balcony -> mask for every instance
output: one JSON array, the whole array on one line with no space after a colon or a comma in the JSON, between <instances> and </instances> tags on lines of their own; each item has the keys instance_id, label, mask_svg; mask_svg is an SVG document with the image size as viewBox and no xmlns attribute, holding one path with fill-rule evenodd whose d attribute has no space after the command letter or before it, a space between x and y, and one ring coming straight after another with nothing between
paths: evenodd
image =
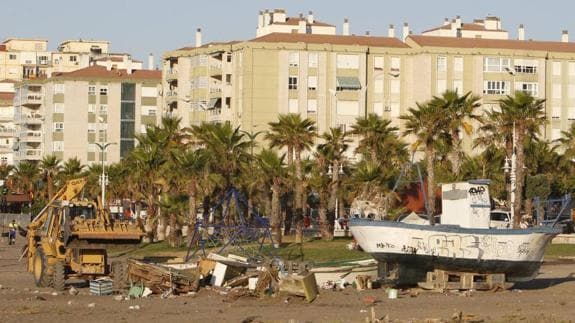
<instances>
[{"instance_id":1,"label":"balcony","mask_svg":"<svg viewBox=\"0 0 575 323\"><path fill-rule=\"evenodd\" d=\"M20 156L23 157L20 159L29 160L41 160L42 152L42 150L40 149L26 149L22 152L24 153Z\"/></svg>"},{"instance_id":2,"label":"balcony","mask_svg":"<svg viewBox=\"0 0 575 323\"><path fill-rule=\"evenodd\" d=\"M22 118L22 123L27 124L42 124L43 120L43 116L41 114L35 113L33 114L23 115Z\"/></svg>"},{"instance_id":3,"label":"balcony","mask_svg":"<svg viewBox=\"0 0 575 323\"><path fill-rule=\"evenodd\" d=\"M42 142L42 132L40 131L26 131L20 133L20 140L23 142Z\"/></svg>"},{"instance_id":4,"label":"balcony","mask_svg":"<svg viewBox=\"0 0 575 323\"><path fill-rule=\"evenodd\" d=\"M0 153L11 153L13 152L13 148L12 145L1 144L0 147Z\"/></svg>"},{"instance_id":5,"label":"balcony","mask_svg":"<svg viewBox=\"0 0 575 323\"><path fill-rule=\"evenodd\" d=\"M6 138L7 137L9 138L14 137L15 133L15 131L14 129L6 128L0 128L0 137Z\"/></svg>"},{"instance_id":6,"label":"balcony","mask_svg":"<svg viewBox=\"0 0 575 323\"><path fill-rule=\"evenodd\" d=\"M14 121L14 115L12 114L0 114L0 122L7 122Z\"/></svg>"},{"instance_id":7,"label":"balcony","mask_svg":"<svg viewBox=\"0 0 575 323\"><path fill-rule=\"evenodd\" d=\"M177 81L178 75L177 70L176 70L170 69L172 70L167 70L166 75L165 77L167 82L170 82Z\"/></svg>"},{"instance_id":8,"label":"balcony","mask_svg":"<svg viewBox=\"0 0 575 323\"><path fill-rule=\"evenodd\" d=\"M169 104L176 102L177 102L178 98L178 96L177 91L169 91L165 93L166 101Z\"/></svg>"},{"instance_id":9,"label":"balcony","mask_svg":"<svg viewBox=\"0 0 575 323\"><path fill-rule=\"evenodd\" d=\"M38 106L42 104L42 96L39 92L38 94L28 94L22 98L22 105L25 106Z\"/></svg>"},{"instance_id":10,"label":"balcony","mask_svg":"<svg viewBox=\"0 0 575 323\"><path fill-rule=\"evenodd\" d=\"M211 63L209 69L210 76L215 76L222 75L222 67L221 63L219 64Z\"/></svg>"}]
</instances>

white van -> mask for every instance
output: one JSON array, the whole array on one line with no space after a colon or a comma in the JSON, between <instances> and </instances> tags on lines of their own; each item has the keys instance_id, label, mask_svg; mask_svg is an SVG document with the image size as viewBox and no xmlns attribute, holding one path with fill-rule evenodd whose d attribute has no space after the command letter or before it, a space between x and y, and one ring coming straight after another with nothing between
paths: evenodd
<instances>
[{"instance_id":1,"label":"white van","mask_svg":"<svg viewBox=\"0 0 575 323\"><path fill-rule=\"evenodd\" d=\"M506 229L511 228L512 224L511 219L511 214L509 211L503 210L499 210L495 209L497 210L492 210L490 213L490 228L501 229Z\"/></svg>"}]
</instances>

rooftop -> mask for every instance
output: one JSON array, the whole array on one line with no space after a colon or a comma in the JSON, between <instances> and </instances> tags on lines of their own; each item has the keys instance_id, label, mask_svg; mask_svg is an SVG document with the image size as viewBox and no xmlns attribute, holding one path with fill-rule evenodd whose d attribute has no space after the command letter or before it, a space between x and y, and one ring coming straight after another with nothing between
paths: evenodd
<instances>
[{"instance_id":1,"label":"rooftop","mask_svg":"<svg viewBox=\"0 0 575 323\"><path fill-rule=\"evenodd\" d=\"M432 36L410 35L408 38L421 47L443 47L466 48L481 48L504 49L527 50L557 52L571 52L575 53L575 42L569 42L544 41L522 40L503 40L495 39L473 38L443 37Z\"/></svg>"},{"instance_id":2,"label":"rooftop","mask_svg":"<svg viewBox=\"0 0 575 323\"><path fill-rule=\"evenodd\" d=\"M108 70L103 66L91 66L86 68L81 69L70 72L61 72L52 74L52 78L100 78L116 80L129 79L161 81L161 70L135 70L130 74L127 73L125 69L116 69Z\"/></svg>"},{"instance_id":3,"label":"rooftop","mask_svg":"<svg viewBox=\"0 0 575 323\"><path fill-rule=\"evenodd\" d=\"M304 43L321 44L350 45L354 45L380 47L408 48L409 47L400 40L396 38L388 37L364 36L357 36L353 35L349 36L341 35L302 34L296 33L272 33L250 40L251 42L288 43L296 43L300 42Z\"/></svg>"}]
</instances>

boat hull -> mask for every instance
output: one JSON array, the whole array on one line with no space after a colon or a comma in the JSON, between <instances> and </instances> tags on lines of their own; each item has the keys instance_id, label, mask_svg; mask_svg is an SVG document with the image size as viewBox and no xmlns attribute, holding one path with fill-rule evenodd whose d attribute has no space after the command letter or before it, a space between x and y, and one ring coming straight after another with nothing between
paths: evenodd
<instances>
[{"instance_id":1,"label":"boat hull","mask_svg":"<svg viewBox=\"0 0 575 323\"><path fill-rule=\"evenodd\" d=\"M418 272L421 277L426 272L438 269L453 271L484 273L504 273L509 282L526 281L534 278L537 274L543 259L545 248L558 231L548 228L526 229L469 229L456 226L406 224L399 222L359 220L350 221L350 230L360 247L380 262L399 264L413 272Z\"/></svg>"}]
</instances>

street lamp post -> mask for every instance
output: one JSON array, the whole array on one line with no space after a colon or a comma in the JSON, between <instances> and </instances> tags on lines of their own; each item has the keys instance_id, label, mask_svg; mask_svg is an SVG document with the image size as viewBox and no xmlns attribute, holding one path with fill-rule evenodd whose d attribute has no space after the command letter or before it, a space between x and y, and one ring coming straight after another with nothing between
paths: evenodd
<instances>
[{"instance_id":1,"label":"street lamp post","mask_svg":"<svg viewBox=\"0 0 575 323\"><path fill-rule=\"evenodd\" d=\"M102 207L105 207L105 188L108 184L108 177L106 173L105 172L105 159L104 159L106 148L111 145L116 143L94 143L99 147L101 154L102 172L99 179L99 182L101 186L101 193Z\"/></svg>"},{"instance_id":2,"label":"street lamp post","mask_svg":"<svg viewBox=\"0 0 575 323\"><path fill-rule=\"evenodd\" d=\"M333 170L333 166L331 163L328 168L327 176L328 175L332 176L332 180L336 186L339 179L339 175L343 175L344 174L343 169L343 165L339 163L339 168L338 172ZM336 193L335 202L335 209L334 228L335 226L335 222L339 222L338 220L340 216L339 215L339 199Z\"/></svg>"}]
</instances>

